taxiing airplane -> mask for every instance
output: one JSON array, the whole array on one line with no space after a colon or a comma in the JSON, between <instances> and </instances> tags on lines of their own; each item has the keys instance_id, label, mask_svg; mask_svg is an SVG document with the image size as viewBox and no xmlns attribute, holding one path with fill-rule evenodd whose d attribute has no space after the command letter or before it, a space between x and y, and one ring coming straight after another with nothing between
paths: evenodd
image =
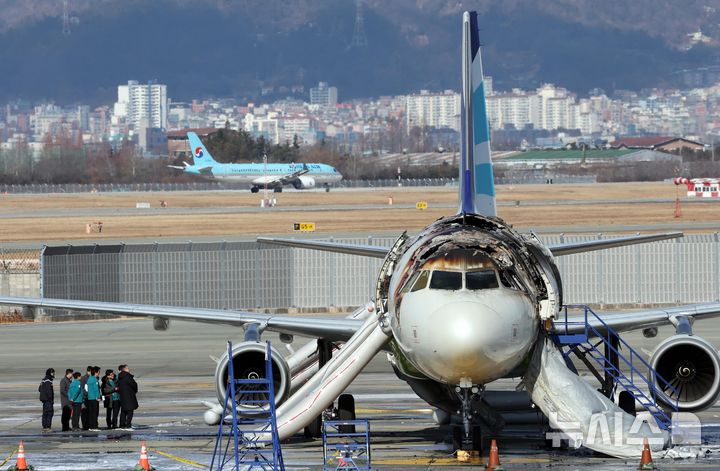
<instances>
[{"instance_id":1,"label":"taxiing airplane","mask_svg":"<svg viewBox=\"0 0 720 471\"><path fill-rule=\"evenodd\" d=\"M183 171L189 174L220 181L247 183L250 187L251 192L256 193L264 187L280 193L285 185L291 185L298 190L307 189L323 186L326 191L330 191L330 184L338 182L342 179L342 175L331 165L314 163L266 164L251 163L247 164L230 164L217 162L207 150L195 132L188 132L187 135L193 159L192 165L185 162L185 166L169 166Z\"/></svg>"},{"instance_id":2,"label":"taxiing airplane","mask_svg":"<svg viewBox=\"0 0 720 471\"><path fill-rule=\"evenodd\" d=\"M532 234L521 234L497 216L476 13L465 12L462 19L462 153L457 213L434 222L414 237L400 236L391 248L283 239L257 239L261 242L384 259L377 281L375 300L346 318L260 314L254 312L39 298L0 297L0 304L45 308L56 308L154 318L155 329L166 330L169 320L209 322L245 327L244 341L235 345L230 359L227 354L218 360L215 372L218 400L223 404L229 361L245 375L263 375L264 344L260 342L263 331L280 332L282 341L290 342L296 334L316 339L286 357L274 350L278 434L282 440L304 429L317 435L319 418L337 401L337 414L342 418L354 417L354 400L343 392L375 355L384 351L399 379L407 382L418 396L436 408L437 423L456 423L453 434L458 448L479 449L481 435L495 434L502 427L501 404L510 402L516 391L486 391L486 386L501 378L518 378L527 404L544 412L553 428L569 432L570 422L587 432L596 413L615 421L608 429L620 442L603 443L581 442L589 448L617 457L639 457L643 443L633 444L626 438L658 434L649 422L630 429L636 404L621 409L576 373L558 344L558 334L601 338L612 329L616 333L641 329L650 337L662 325L675 325L677 333L659 344L653 356L650 391L654 404L639 402L647 408L676 403L678 410L701 410L714 404L720 392L720 358L714 347L691 331L693 321L720 316L720 303L634 311L587 320L581 314L564 323L562 282L554 257L680 237L679 233L634 236L580 243L545 246ZM205 422L218 423L226 413L221 405L209 404ZM619 380L614 386L631 392L633 386ZM661 446L666 445L667 433L660 430ZM658 372L674 386L666 386Z\"/></svg>"}]
</instances>

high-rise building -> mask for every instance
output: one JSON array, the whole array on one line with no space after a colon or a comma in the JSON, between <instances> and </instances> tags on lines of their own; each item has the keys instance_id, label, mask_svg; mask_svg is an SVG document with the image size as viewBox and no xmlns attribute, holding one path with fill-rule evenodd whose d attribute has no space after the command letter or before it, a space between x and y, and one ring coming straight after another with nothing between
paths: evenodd
<instances>
[{"instance_id":1,"label":"high-rise building","mask_svg":"<svg viewBox=\"0 0 720 471\"><path fill-rule=\"evenodd\" d=\"M319 82L318 87L314 87L310 89L310 105L318 105L324 107L336 107L338 100L338 92L336 87L329 87L327 82Z\"/></svg>"},{"instance_id":2,"label":"high-rise building","mask_svg":"<svg viewBox=\"0 0 720 471\"><path fill-rule=\"evenodd\" d=\"M144 123L143 118L147 118L147 126L154 128L167 129L167 115L168 105L166 85L150 82L146 84L141 84L137 81L128 81L127 85L118 85L118 99L114 107L114 116L119 117L124 117L127 124L139 130Z\"/></svg>"},{"instance_id":3,"label":"high-rise building","mask_svg":"<svg viewBox=\"0 0 720 471\"><path fill-rule=\"evenodd\" d=\"M414 127L447 127L459 132L460 126L460 95L452 90L447 90L443 92L433 93L423 89L420 94L410 95L406 96L406 121L408 133Z\"/></svg>"}]
</instances>

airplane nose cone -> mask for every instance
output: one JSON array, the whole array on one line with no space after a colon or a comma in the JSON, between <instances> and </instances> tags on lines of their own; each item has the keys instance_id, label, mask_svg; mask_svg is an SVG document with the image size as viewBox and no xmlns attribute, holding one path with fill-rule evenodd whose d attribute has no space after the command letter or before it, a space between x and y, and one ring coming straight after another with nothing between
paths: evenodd
<instances>
[{"instance_id":1,"label":"airplane nose cone","mask_svg":"<svg viewBox=\"0 0 720 471\"><path fill-rule=\"evenodd\" d=\"M435 379L455 384L459 383L461 379L469 379L475 384L483 384L498 378L506 373L522 358L518 353L526 347L526 343L519 338L520 329L512 314L498 312L487 304L470 301L463 301L446 304L432 313L429 324L432 328L423 332L422 361L421 369Z\"/></svg>"}]
</instances>

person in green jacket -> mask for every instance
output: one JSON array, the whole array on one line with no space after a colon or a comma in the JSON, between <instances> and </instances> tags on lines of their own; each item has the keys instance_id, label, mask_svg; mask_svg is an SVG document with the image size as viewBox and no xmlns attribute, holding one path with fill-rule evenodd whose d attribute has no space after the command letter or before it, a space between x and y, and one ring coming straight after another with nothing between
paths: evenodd
<instances>
[{"instance_id":1,"label":"person in green jacket","mask_svg":"<svg viewBox=\"0 0 720 471\"><path fill-rule=\"evenodd\" d=\"M106 409L106 421L108 429L117 429L118 418L120 407L119 394L116 387L115 374L112 369L107 369L105 375L102 379L101 384L101 388L104 399L104 406Z\"/></svg>"},{"instance_id":2,"label":"person in green jacket","mask_svg":"<svg viewBox=\"0 0 720 471\"><path fill-rule=\"evenodd\" d=\"M87 394L87 400L88 428L92 431L99 431L98 425L99 403L102 399L98 377L99 373L99 368L96 372L94 367L92 373L87 379L85 386Z\"/></svg>"},{"instance_id":3,"label":"person in green jacket","mask_svg":"<svg viewBox=\"0 0 720 471\"><path fill-rule=\"evenodd\" d=\"M68 392L68 398L72 404L72 431L79 430L83 404L84 402L84 395L81 380L82 376L80 372L75 372L73 375L73 380L70 385Z\"/></svg>"}]
</instances>

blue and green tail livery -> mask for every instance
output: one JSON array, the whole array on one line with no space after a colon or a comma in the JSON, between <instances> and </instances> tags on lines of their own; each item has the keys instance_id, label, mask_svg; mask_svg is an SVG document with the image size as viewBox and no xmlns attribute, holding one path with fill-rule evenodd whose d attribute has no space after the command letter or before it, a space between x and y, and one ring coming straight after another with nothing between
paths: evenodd
<instances>
[{"instance_id":1,"label":"blue and green tail livery","mask_svg":"<svg viewBox=\"0 0 720 471\"><path fill-rule=\"evenodd\" d=\"M496 216L495 191L489 139L489 127L487 116L477 17L476 12L466 12L463 16L461 118L461 147L462 155L460 169L459 212L492 216Z\"/></svg>"}]
</instances>

